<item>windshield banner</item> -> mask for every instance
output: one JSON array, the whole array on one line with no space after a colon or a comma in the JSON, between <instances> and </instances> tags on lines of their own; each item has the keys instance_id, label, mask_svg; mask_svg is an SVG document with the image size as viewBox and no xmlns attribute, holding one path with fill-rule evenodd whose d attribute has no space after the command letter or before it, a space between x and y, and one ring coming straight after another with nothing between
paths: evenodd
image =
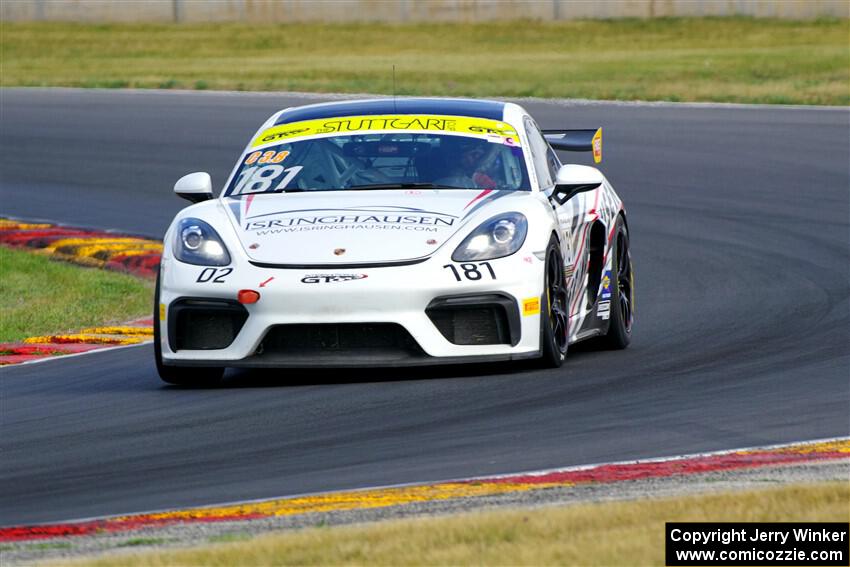
<instances>
[{"instance_id":1,"label":"windshield banner","mask_svg":"<svg viewBox=\"0 0 850 567\"><path fill-rule=\"evenodd\" d=\"M505 122L473 117L428 115L368 115L317 119L278 125L264 131L252 141L251 148L271 143L278 143L304 137L332 134L342 134L362 132L427 131L462 134L490 138L507 145L519 145L519 139L516 130Z\"/></svg>"}]
</instances>

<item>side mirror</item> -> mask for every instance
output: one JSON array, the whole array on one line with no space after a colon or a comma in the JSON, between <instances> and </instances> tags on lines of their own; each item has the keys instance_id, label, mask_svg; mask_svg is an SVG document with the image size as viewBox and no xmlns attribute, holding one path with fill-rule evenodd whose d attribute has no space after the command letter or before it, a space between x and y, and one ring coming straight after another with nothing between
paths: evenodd
<instances>
[{"instance_id":1,"label":"side mirror","mask_svg":"<svg viewBox=\"0 0 850 567\"><path fill-rule=\"evenodd\" d=\"M213 198L211 176L205 172L195 172L181 177L176 183L174 187L174 191L177 195L194 203L205 201Z\"/></svg>"},{"instance_id":2,"label":"side mirror","mask_svg":"<svg viewBox=\"0 0 850 567\"><path fill-rule=\"evenodd\" d=\"M556 184L551 197L558 205L562 205L575 195L582 192L590 191L599 187L603 183L604 178L601 172L597 169L593 167L580 165L569 164L561 166L556 177Z\"/></svg>"}]
</instances>

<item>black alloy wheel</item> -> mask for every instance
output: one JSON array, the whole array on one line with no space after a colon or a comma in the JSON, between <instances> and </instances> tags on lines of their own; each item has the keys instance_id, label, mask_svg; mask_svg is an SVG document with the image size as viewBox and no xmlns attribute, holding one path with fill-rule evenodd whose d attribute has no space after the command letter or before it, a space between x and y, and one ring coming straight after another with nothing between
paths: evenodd
<instances>
[{"instance_id":1,"label":"black alloy wheel","mask_svg":"<svg viewBox=\"0 0 850 567\"><path fill-rule=\"evenodd\" d=\"M558 243L553 236L547 249L544 282L544 291L541 308L541 343L542 361L545 366L556 368L561 366L567 354L569 338L569 304L563 266L563 260Z\"/></svg>"},{"instance_id":2,"label":"black alloy wheel","mask_svg":"<svg viewBox=\"0 0 850 567\"><path fill-rule=\"evenodd\" d=\"M628 232L622 217L618 217L617 224L615 228L615 242L613 251L614 263L613 268L616 275L616 283L613 287L610 312L611 314L608 333L604 338L605 345L613 349L624 349L630 344L634 317L634 274L633 265L630 253Z\"/></svg>"}]
</instances>

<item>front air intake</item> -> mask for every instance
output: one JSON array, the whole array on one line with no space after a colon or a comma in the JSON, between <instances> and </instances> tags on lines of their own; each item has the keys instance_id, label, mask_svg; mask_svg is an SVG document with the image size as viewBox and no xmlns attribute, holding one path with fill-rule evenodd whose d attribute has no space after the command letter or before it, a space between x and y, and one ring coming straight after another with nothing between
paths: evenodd
<instances>
[{"instance_id":1,"label":"front air intake","mask_svg":"<svg viewBox=\"0 0 850 567\"><path fill-rule=\"evenodd\" d=\"M169 344L175 352L182 350L213 350L226 348L232 344L248 317L248 311L238 302L229 300L193 299L180 299L169 306Z\"/></svg>"},{"instance_id":2,"label":"front air intake","mask_svg":"<svg viewBox=\"0 0 850 567\"><path fill-rule=\"evenodd\" d=\"M505 344L515 346L520 340L520 326L518 308L514 299L502 294L487 294L483 295L458 296L438 298L431 302L426 310L427 315L446 340L455 345L486 345Z\"/></svg>"},{"instance_id":3,"label":"front air intake","mask_svg":"<svg viewBox=\"0 0 850 567\"><path fill-rule=\"evenodd\" d=\"M393 323L344 323L340 324L291 324L274 326L267 333L254 357L255 360L296 366L300 364L310 365L318 362L360 365L371 363L384 363L422 358L425 354L403 326Z\"/></svg>"}]
</instances>

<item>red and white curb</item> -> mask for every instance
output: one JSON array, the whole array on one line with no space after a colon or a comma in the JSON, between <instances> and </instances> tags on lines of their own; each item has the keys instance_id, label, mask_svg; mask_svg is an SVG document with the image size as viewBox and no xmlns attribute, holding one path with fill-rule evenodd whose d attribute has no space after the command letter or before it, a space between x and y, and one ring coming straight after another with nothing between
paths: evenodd
<instances>
[{"instance_id":1,"label":"red and white curb","mask_svg":"<svg viewBox=\"0 0 850 567\"><path fill-rule=\"evenodd\" d=\"M250 520L324 512L384 508L416 503L461 499L596 484L610 484L624 481L684 476L721 471L745 470L771 466L830 461L850 461L850 437L644 460L609 463L496 476L482 477L423 484L402 485L241 502L213 506L161 511L49 524L0 528L0 542L24 541L112 533L184 524Z\"/></svg>"},{"instance_id":2,"label":"red and white curb","mask_svg":"<svg viewBox=\"0 0 850 567\"><path fill-rule=\"evenodd\" d=\"M85 266L125 272L143 278L154 278L159 265L162 248L162 243L154 240L123 234L65 226L51 223L29 222L0 217L0 244L12 248L24 250L51 258ZM0 366L45 360L60 355L78 354L112 347L138 344L152 340L153 332L150 317L118 325L86 328L70 333L29 337L20 342L0 343Z\"/></svg>"}]
</instances>

